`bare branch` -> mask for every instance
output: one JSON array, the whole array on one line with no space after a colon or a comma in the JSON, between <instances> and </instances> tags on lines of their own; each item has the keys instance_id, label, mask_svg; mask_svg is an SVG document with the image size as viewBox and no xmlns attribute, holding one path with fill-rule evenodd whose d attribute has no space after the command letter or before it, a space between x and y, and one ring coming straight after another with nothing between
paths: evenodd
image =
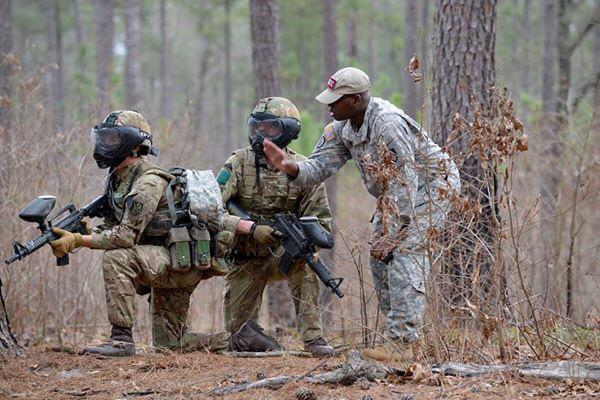
<instances>
[{"instance_id":1,"label":"bare branch","mask_svg":"<svg viewBox=\"0 0 600 400\"><path fill-rule=\"evenodd\" d=\"M592 16L589 21L586 25L575 37L571 43L568 48L568 55L572 55L576 49L581 43L587 34L591 31L593 27L600 23L600 7L596 7Z\"/></svg>"},{"instance_id":2,"label":"bare branch","mask_svg":"<svg viewBox=\"0 0 600 400\"><path fill-rule=\"evenodd\" d=\"M573 99L571 108L573 113L575 113L580 103L585 97L589 92L595 90L600 84L600 71L597 71L593 78L581 85L575 94Z\"/></svg>"}]
</instances>

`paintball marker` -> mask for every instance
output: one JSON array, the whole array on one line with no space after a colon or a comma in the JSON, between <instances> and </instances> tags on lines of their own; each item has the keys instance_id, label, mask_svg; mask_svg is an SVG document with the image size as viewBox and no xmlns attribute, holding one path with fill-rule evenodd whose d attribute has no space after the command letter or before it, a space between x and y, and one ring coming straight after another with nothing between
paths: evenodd
<instances>
[{"instance_id":1,"label":"paintball marker","mask_svg":"<svg viewBox=\"0 0 600 400\"><path fill-rule=\"evenodd\" d=\"M344 295L339 288L344 278L333 278L327 268L318 258L314 256L315 250L315 246L326 249L331 249L334 244L333 237L319 223L317 218L313 216L298 218L294 213L288 212L276 213L269 225L282 234L281 244L285 251L279 265L279 271L287 275L294 259L303 259L316 274L320 280L341 299ZM246 220L251 220L250 216L238 203L230 199L227 203L227 207L230 212Z\"/></svg>"},{"instance_id":2,"label":"paintball marker","mask_svg":"<svg viewBox=\"0 0 600 400\"><path fill-rule=\"evenodd\" d=\"M5 260L5 264L9 265L15 261L25 258L45 245L61 237L51 231L51 227L57 227L70 232L78 232L82 234L87 234L81 220L85 217L91 218L98 217L103 217L107 209L106 195L99 196L80 209L76 209L71 202L46 221L46 218L54 207L56 200L54 196L43 195L38 197L32 201L20 212L19 217L25 221L37 223L42 234L28 241L24 245L18 242L13 242L14 254ZM64 266L69 264L69 255L57 258L57 265ZM69 214L54 224L54 221L65 213Z\"/></svg>"}]
</instances>

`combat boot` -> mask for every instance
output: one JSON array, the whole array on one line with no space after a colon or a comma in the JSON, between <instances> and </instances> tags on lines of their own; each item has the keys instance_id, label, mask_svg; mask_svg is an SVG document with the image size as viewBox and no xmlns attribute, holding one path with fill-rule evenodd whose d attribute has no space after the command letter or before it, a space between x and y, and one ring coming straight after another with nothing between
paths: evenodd
<instances>
[{"instance_id":1,"label":"combat boot","mask_svg":"<svg viewBox=\"0 0 600 400\"><path fill-rule=\"evenodd\" d=\"M402 339L398 340L389 341L379 346L372 348L365 349L360 353L364 358L368 358L382 362L390 361L405 362L412 362L414 359L412 343L405 343Z\"/></svg>"},{"instance_id":2,"label":"combat boot","mask_svg":"<svg viewBox=\"0 0 600 400\"><path fill-rule=\"evenodd\" d=\"M328 344L322 337L317 338L311 341L304 342L304 350L310 352L313 356L320 357L329 357L334 355L334 351L333 347Z\"/></svg>"},{"instance_id":3,"label":"combat boot","mask_svg":"<svg viewBox=\"0 0 600 400\"><path fill-rule=\"evenodd\" d=\"M232 334L229 343L229 351L233 351L242 352L246 351L253 352L264 352L268 351L283 350L277 340L267 335L257 323L251 320L248 320L242 325L238 331Z\"/></svg>"},{"instance_id":4,"label":"combat boot","mask_svg":"<svg viewBox=\"0 0 600 400\"><path fill-rule=\"evenodd\" d=\"M106 341L97 346L88 346L78 353L84 355L96 354L111 357L126 357L135 355L135 346L132 335L132 329L113 325L110 338Z\"/></svg>"}]
</instances>

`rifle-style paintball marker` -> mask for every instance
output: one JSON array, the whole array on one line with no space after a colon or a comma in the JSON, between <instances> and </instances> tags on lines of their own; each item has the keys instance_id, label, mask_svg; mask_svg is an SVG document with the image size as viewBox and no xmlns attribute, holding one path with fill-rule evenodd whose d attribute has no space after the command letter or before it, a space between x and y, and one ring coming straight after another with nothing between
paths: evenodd
<instances>
[{"instance_id":1,"label":"rifle-style paintball marker","mask_svg":"<svg viewBox=\"0 0 600 400\"><path fill-rule=\"evenodd\" d=\"M281 244L285 250L279 265L279 271L287 275L294 259L302 258L316 274L320 280L341 299L344 295L339 288L344 278L333 278L325 265L319 259L314 256L315 250L315 246L326 249L331 249L334 244L333 237L319 223L317 218L313 216L299 218L291 212L277 213L270 224L274 229L282 233ZM251 220L250 216L238 203L230 199L227 203L228 210L233 214L247 220Z\"/></svg>"},{"instance_id":2,"label":"rifle-style paintball marker","mask_svg":"<svg viewBox=\"0 0 600 400\"><path fill-rule=\"evenodd\" d=\"M5 264L9 265L15 261L23 259L47 244L59 238L61 235L54 234L50 228L57 227L70 232L78 232L82 234L87 234L81 220L85 217L93 218L96 217L103 217L107 209L106 195L99 196L80 209L76 209L74 205L70 203L55 214L46 222L46 218L54 207L56 200L54 196L43 195L38 197L32 201L20 212L19 217L28 222L34 222L38 223L38 227L42 233L38 236L28 241L24 245L18 242L13 242L14 254L5 260ZM57 265L64 266L69 264L69 255L57 258ZM65 217L55 223L54 222L57 218L67 212L69 213Z\"/></svg>"}]
</instances>

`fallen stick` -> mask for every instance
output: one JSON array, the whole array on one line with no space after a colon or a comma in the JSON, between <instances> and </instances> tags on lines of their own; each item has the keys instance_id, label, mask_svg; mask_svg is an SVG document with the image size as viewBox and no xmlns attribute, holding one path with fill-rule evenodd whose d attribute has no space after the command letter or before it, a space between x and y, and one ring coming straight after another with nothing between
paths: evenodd
<instances>
[{"instance_id":1,"label":"fallen stick","mask_svg":"<svg viewBox=\"0 0 600 400\"><path fill-rule=\"evenodd\" d=\"M223 352L222 354L232 357L249 358L257 358L276 357L291 356L308 357L312 357L312 354L308 352L298 351L270 351L268 352Z\"/></svg>"},{"instance_id":2,"label":"fallen stick","mask_svg":"<svg viewBox=\"0 0 600 400\"><path fill-rule=\"evenodd\" d=\"M333 371L313 376L305 376L308 374L289 376L279 376L246 383L219 388L213 388L210 392L216 395L226 395L236 393L247 390L265 388L276 390L282 387L289 382L294 381L299 381L317 384L337 384L350 385L360 378L365 378L370 381L378 379L385 379L389 374L393 374L397 375L401 371L379 364L372 363L364 360L357 351L349 351L346 363L339 368Z\"/></svg>"},{"instance_id":3,"label":"fallen stick","mask_svg":"<svg viewBox=\"0 0 600 400\"><path fill-rule=\"evenodd\" d=\"M600 381L600 364L596 364L570 361L560 361L558 362L552 362L521 364L507 365L503 364L495 365L475 365L455 363L445 363L440 366L436 366L431 370L435 373L442 373L446 375L461 376L469 377L482 375L500 371L512 371L526 377L530 377L561 380L566 379L579 380Z\"/></svg>"}]
</instances>

